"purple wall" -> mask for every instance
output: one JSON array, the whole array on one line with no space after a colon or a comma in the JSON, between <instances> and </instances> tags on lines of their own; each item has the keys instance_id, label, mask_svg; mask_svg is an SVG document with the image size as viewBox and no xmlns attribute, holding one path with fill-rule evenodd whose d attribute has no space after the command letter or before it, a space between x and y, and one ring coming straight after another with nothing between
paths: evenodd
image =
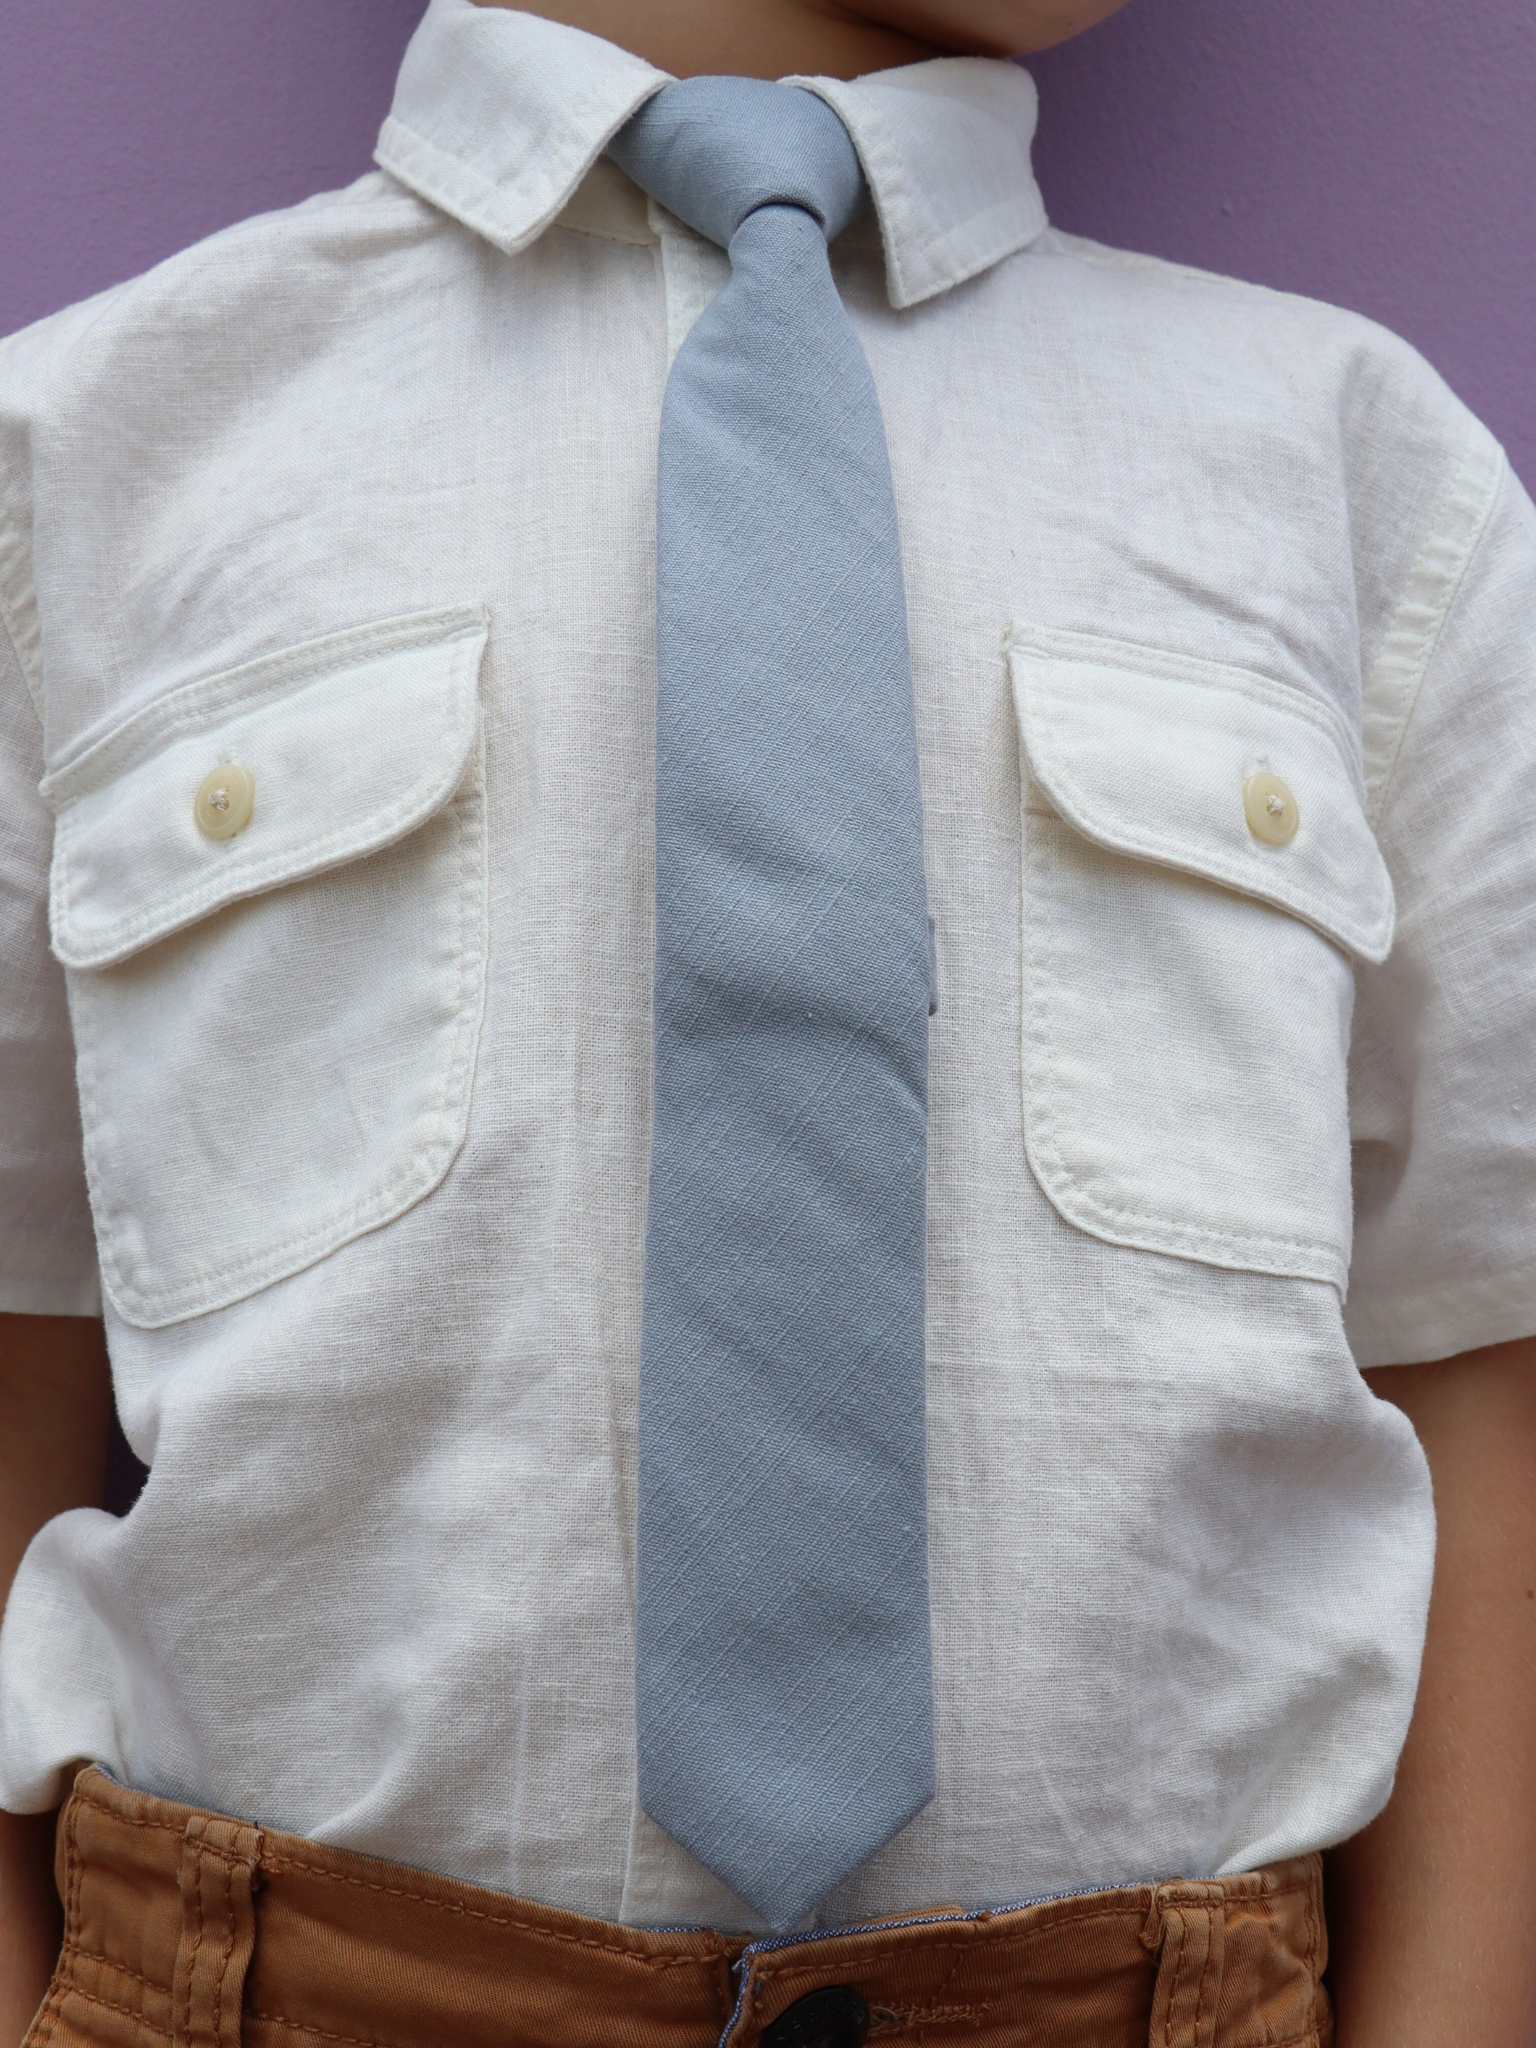
<instances>
[{"instance_id":1,"label":"purple wall","mask_svg":"<svg viewBox=\"0 0 1536 2048\"><path fill-rule=\"evenodd\" d=\"M1079 41L1032 63L1043 97L1037 166L1048 206L1058 225L1104 240L1346 305L1382 322L1415 343L1506 444L1528 487L1536 489L1536 7L1531 0L1209 0L1135 0L1126 11Z\"/></svg>"},{"instance_id":2,"label":"purple wall","mask_svg":"<svg viewBox=\"0 0 1536 2048\"><path fill-rule=\"evenodd\" d=\"M1036 66L1044 101L1039 170L1053 218L1083 233L1345 303L1384 321L1418 344L1505 441L1528 483L1536 483L1536 15L1532 0L1314 0L1136 0L1127 12ZM6 55L5 119L0 124L0 333L130 274L226 222L348 180L365 168L398 59L423 0L154 0L152 7L115 0L0 0Z\"/></svg>"}]
</instances>

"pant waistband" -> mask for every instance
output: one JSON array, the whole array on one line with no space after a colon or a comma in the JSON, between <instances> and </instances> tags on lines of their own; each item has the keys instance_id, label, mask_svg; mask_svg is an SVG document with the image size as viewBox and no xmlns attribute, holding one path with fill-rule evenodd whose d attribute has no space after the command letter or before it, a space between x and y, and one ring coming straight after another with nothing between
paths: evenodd
<instances>
[{"instance_id":1,"label":"pant waistband","mask_svg":"<svg viewBox=\"0 0 1536 2048\"><path fill-rule=\"evenodd\" d=\"M939 1910L909 1919L763 1941L706 1930L651 1932L591 1919L134 1792L91 1767L81 1773L60 1818L56 1870L66 1918L64 1953L27 2048L479 2048L861 2048L876 2048L1235 2048L1328 2048L1333 2026L1320 1976L1326 1957L1319 1858L1303 1857L1222 1881L1145 1884L980 1913Z\"/></svg>"}]
</instances>

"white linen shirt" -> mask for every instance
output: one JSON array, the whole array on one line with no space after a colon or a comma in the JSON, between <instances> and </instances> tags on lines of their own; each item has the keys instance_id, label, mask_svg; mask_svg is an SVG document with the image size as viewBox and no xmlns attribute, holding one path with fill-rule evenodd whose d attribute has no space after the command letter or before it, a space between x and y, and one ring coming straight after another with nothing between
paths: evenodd
<instances>
[{"instance_id":1,"label":"white linen shirt","mask_svg":"<svg viewBox=\"0 0 1536 2048\"><path fill-rule=\"evenodd\" d=\"M83 1757L146 1789L611 1919L751 1926L750 1914L637 1810L633 1726L635 1407L650 1110L654 457L668 360L727 266L599 154L661 74L591 36L465 0L434 0L406 58L375 172L347 191L235 228L0 349L0 1307L89 1314L103 1295L121 1418L151 1477L131 1514L66 1513L31 1544L0 1637L0 1803L45 1808ZM933 1026L928 1355L938 1797L822 1908L825 1922L1165 1875L1228 1873L1347 1836L1385 1801L1412 1705L1432 1568L1431 1490L1410 1426L1356 1371L1536 1332L1536 830L1536 518L1495 444L1406 345L1356 317L1050 232L1027 163L1035 90L1016 66L960 58L814 88L847 120L875 199L833 258L883 404L903 540L942 1001ZM230 761L254 777L254 815L236 837L204 837L193 798ZM1278 776L1300 827L1283 845L1255 835L1243 792L1258 771Z\"/></svg>"}]
</instances>

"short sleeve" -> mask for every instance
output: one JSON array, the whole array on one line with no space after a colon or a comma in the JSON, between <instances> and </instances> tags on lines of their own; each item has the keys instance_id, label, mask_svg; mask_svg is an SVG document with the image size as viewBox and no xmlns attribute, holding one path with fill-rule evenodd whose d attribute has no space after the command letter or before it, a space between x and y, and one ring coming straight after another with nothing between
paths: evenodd
<instances>
[{"instance_id":1,"label":"short sleeve","mask_svg":"<svg viewBox=\"0 0 1536 2048\"><path fill-rule=\"evenodd\" d=\"M53 823L37 792L42 768L42 730L3 611L0 607L0 1312L95 1316L100 1313L99 1278L84 1177L72 1048L62 971L47 947L47 879Z\"/></svg>"},{"instance_id":2,"label":"short sleeve","mask_svg":"<svg viewBox=\"0 0 1536 2048\"><path fill-rule=\"evenodd\" d=\"M1461 561L1439 563L1443 593L1428 578L1406 607L1424 648L1379 792L1377 833L1398 893L1397 938L1389 960L1359 978L1351 1072L1351 1116L1355 1163L1355 1247L1345 1320L1361 1365L1421 1362L1536 1333L1536 509L1499 456Z\"/></svg>"}]
</instances>

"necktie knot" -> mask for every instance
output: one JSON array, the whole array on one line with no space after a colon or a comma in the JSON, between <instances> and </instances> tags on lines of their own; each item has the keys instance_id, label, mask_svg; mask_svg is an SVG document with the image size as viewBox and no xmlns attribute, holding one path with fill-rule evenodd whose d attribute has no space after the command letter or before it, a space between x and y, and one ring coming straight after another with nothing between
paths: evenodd
<instances>
[{"instance_id":1,"label":"necktie knot","mask_svg":"<svg viewBox=\"0 0 1536 2048\"><path fill-rule=\"evenodd\" d=\"M749 213L774 204L797 206L817 219L829 241L860 211L866 192L857 153L841 119L822 99L801 88L740 77L700 77L668 84L638 111L609 145L609 153L639 185L694 230L725 248Z\"/></svg>"}]
</instances>

